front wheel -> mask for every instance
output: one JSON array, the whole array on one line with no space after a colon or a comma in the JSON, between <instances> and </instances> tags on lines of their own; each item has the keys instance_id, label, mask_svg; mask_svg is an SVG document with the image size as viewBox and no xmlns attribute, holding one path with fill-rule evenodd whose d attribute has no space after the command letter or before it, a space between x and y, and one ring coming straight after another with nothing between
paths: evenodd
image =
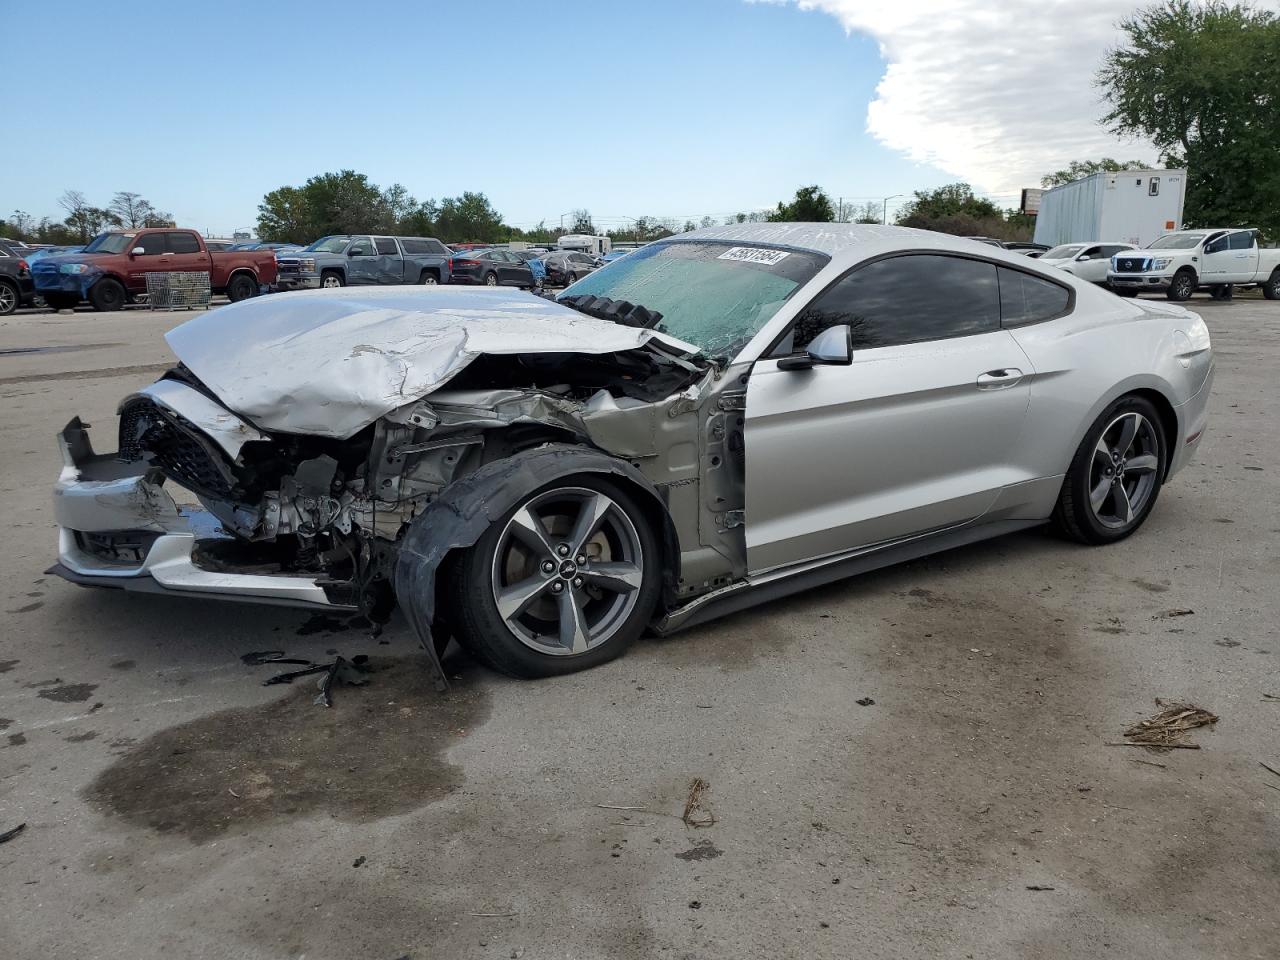
<instances>
[{"instance_id":1,"label":"front wheel","mask_svg":"<svg viewBox=\"0 0 1280 960\"><path fill-rule=\"evenodd\" d=\"M1094 422L1076 453L1068 470L1053 517L1054 525L1066 535L1082 543L1098 545L1115 542L1128 536L1140 527L1152 509L1159 494L1167 461L1166 441L1155 406L1143 397L1128 396L1115 403Z\"/></svg>"},{"instance_id":2,"label":"front wheel","mask_svg":"<svg viewBox=\"0 0 1280 960\"><path fill-rule=\"evenodd\" d=\"M1170 301L1180 302L1189 300L1195 291L1197 278L1194 272L1188 269L1180 271L1174 276L1166 295Z\"/></svg>"},{"instance_id":3,"label":"front wheel","mask_svg":"<svg viewBox=\"0 0 1280 960\"><path fill-rule=\"evenodd\" d=\"M123 309L127 301L127 296L124 286L114 279L107 277L98 281L90 291L89 298L95 310L102 312L118 311Z\"/></svg>"},{"instance_id":4,"label":"front wheel","mask_svg":"<svg viewBox=\"0 0 1280 960\"><path fill-rule=\"evenodd\" d=\"M345 286L343 276L339 273L335 271L330 271L322 274L320 287L326 289L335 289Z\"/></svg>"},{"instance_id":5,"label":"front wheel","mask_svg":"<svg viewBox=\"0 0 1280 960\"><path fill-rule=\"evenodd\" d=\"M555 482L530 494L491 527L455 564L450 575L450 617L461 645L494 669L518 677L544 677L581 670L618 657L643 631L655 606L660 588L661 549L641 510L625 491L605 479L588 476Z\"/></svg>"}]
</instances>

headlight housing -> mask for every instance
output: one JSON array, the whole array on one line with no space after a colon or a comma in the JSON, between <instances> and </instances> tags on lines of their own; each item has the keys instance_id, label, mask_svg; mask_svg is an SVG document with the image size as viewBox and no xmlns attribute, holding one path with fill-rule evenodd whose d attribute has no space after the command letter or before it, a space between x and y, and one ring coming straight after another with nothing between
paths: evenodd
<instances>
[{"instance_id":1,"label":"headlight housing","mask_svg":"<svg viewBox=\"0 0 1280 960\"><path fill-rule=\"evenodd\" d=\"M89 268L89 264L81 263L68 263L59 265L59 272L63 274L70 274L77 275L86 272Z\"/></svg>"},{"instance_id":2,"label":"headlight housing","mask_svg":"<svg viewBox=\"0 0 1280 960\"><path fill-rule=\"evenodd\" d=\"M1154 260L1153 265L1154 269L1158 270L1162 270L1168 267L1173 262L1172 258L1161 258Z\"/></svg>"}]
</instances>

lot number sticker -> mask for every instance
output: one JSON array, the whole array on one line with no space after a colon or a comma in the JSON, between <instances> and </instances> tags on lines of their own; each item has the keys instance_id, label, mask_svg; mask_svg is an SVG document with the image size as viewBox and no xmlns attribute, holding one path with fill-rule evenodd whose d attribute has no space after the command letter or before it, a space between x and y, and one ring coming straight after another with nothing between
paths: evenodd
<instances>
[{"instance_id":1,"label":"lot number sticker","mask_svg":"<svg viewBox=\"0 0 1280 960\"><path fill-rule=\"evenodd\" d=\"M734 247L719 256L717 259L760 264L769 266L777 264L790 254L786 251L752 248Z\"/></svg>"}]
</instances>

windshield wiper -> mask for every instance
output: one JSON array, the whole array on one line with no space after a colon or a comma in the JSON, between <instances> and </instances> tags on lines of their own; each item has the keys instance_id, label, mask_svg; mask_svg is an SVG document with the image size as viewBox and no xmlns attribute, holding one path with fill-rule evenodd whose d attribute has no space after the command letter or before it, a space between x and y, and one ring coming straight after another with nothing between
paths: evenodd
<instances>
[{"instance_id":1,"label":"windshield wiper","mask_svg":"<svg viewBox=\"0 0 1280 960\"><path fill-rule=\"evenodd\" d=\"M631 327L646 329L653 329L662 319L662 314L637 304L627 301L589 295L575 295L567 297L561 297L558 302L586 315Z\"/></svg>"}]
</instances>

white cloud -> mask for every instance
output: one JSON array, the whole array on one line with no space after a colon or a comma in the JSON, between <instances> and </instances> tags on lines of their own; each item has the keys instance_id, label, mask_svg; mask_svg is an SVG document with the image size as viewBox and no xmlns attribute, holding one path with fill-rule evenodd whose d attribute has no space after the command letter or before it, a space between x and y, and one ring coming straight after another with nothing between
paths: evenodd
<instances>
[{"instance_id":1,"label":"white cloud","mask_svg":"<svg viewBox=\"0 0 1280 960\"><path fill-rule=\"evenodd\" d=\"M932 164L990 193L1003 194L1038 185L1041 176L1074 160L1107 157L1155 161L1157 153L1148 143L1117 140L1097 122L1106 110L1092 79L1107 50L1121 41L1116 22L1143 4L1132 0L889 0L794 0L802 10L819 10L836 17L845 28L877 40L887 67L867 112L867 131L882 143L916 161Z\"/></svg>"}]
</instances>

